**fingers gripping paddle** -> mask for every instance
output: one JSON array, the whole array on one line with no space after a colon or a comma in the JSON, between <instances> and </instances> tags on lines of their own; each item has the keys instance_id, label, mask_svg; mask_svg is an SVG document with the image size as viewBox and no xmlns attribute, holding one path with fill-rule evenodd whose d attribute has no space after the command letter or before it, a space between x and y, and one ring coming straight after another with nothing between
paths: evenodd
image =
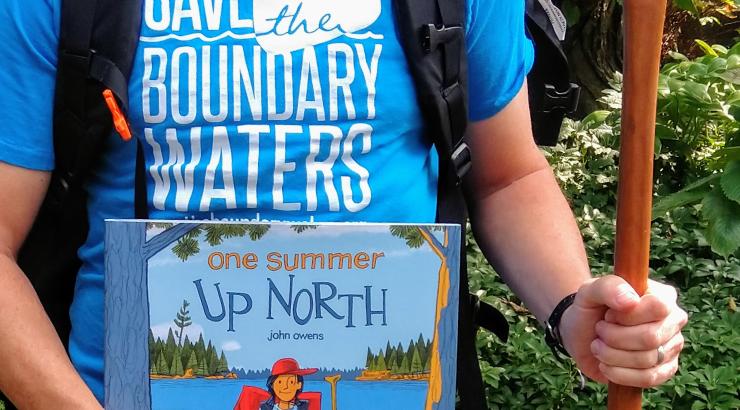
<instances>
[{"instance_id":1,"label":"fingers gripping paddle","mask_svg":"<svg viewBox=\"0 0 740 410\"><path fill-rule=\"evenodd\" d=\"M653 177L653 165L658 79L660 67L660 55L667 0L624 0L624 23L625 41L622 128L619 168L619 177L616 244L615 253L615 273L623 278L641 295L645 292L647 285L649 257ZM641 410L642 389L617 385L611 383L608 392L608 410Z\"/></svg>"}]
</instances>

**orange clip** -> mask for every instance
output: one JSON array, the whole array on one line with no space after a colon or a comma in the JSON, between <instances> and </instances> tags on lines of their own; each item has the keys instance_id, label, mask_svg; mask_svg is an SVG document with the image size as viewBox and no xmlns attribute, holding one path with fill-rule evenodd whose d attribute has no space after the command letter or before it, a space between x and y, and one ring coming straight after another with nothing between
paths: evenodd
<instances>
[{"instance_id":1,"label":"orange clip","mask_svg":"<svg viewBox=\"0 0 740 410\"><path fill-rule=\"evenodd\" d=\"M110 89L105 89L103 92L104 99L112 115L114 127L124 141L128 142L132 139L132 134L126 118L117 102L113 93Z\"/></svg>"}]
</instances>

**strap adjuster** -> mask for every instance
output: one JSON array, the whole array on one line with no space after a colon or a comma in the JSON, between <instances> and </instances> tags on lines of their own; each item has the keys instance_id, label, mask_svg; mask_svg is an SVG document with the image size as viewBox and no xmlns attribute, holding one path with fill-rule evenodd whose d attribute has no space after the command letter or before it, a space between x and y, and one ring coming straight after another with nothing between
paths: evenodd
<instances>
[{"instance_id":1,"label":"strap adjuster","mask_svg":"<svg viewBox=\"0 0 740 410\"><path fill-rule=\"evenodd\" d=\"M469 147L464 141L460 141L455 148L451 156L452 163L457 177L457 184L461 183L464 177L472 167L471 154Z\"/></svg>"},{"instance_id":2,"label":"strap adjuster","mask_svg":"<svg viewBox=\"0 0 740 410\"><path fill-rule=\"evenodd\" d=\"M561 111L570 114L574 113L577 109L580 97L581 87L575 84L571 83L566 91L560 91L553 85L549 84L545 84L545 89L542 112L549 113L553 111Z\"/></svg>"},{"instance_id":3,"label":"strap adjuster","mask_svg":"<svg viewBox=\"0 0 740 410\"><path fill-rule=\"evenodd\" d=\"M463 37L463 30L461 26L450 26L448 27L444 26L438 27L434 24L427 24L422 27L424 37L423 38L422 45L426 53L430 53L442 44L446 44Z\"/></svg>"}]
</instances>

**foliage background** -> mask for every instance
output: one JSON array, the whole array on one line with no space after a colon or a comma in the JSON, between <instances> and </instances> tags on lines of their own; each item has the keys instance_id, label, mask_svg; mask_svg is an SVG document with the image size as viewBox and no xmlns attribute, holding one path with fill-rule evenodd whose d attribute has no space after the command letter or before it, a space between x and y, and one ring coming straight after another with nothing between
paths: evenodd
<instances>
[{"instance_id":1,"label":"foliage background","mask_svg":"<svg viewBox=\"0 0 740 410\"><path fill-rule=\"evenodd\" d=\"M651 276L679 287L679 304L691 314L685 331L686 345L678 375L662 387L644 392L644 409L740 409L738 389L740 385L740 322L735 299L740 286L740 198L737 194L740 184L738 147L740 143L740 44L730 48L698 42L705 55L692 59L673 51L662 69L656 144L654 225L652 229ZM478 339L482 369L488 389L487 399L491 409L582 409L603 408L606 402L606 387L589 381L581 391L577 374L572 364L558 362L544 343L538 323L502 283L471 238L468 257L472 285L481 298L502 310L512 325L511 340L504 346L490 333L480 332ZM556 176L571 204L582 232L594 275L604 274L612 270L615 227L618 150L620 128L621 78L617 74L598 101L601 108L579 121L565 121L559 146L545 150Z\"/></svg>"}]
</instances>

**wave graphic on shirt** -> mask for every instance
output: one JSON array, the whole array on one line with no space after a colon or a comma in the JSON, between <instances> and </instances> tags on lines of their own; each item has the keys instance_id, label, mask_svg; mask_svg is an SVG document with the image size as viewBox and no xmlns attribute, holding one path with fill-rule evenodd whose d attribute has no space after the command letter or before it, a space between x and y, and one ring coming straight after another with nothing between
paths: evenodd
<instances>
[{"instance_id":1,"label":"wave graphic on shirt","mask_svg":"<svg viewBox=\"0 0 740 410\"><path fill-rule=\"evenodd\" d=\"M209 37L201 33L192 33L184 35L171 34L160 36L154 36L150 37L144 36L139 37L141 42L153 43L166 41L168 40L191 41L196 39L207 42L215 42L227 38L242 40L255 38L255 33L236 34L231 31L226 31L215 36Z\"/></svg>"},{"instance_id":2,"label":"wave graphic on shirt","mask_svg":"<svg viewBox=\"0 0 740 410\"><path fill-rule=\"evenodd\" d=\"M192 33L183 35L171 34L159 36L141 36L139 41L149 43L156 43L170 40L185 41L200 40L206 42L216 42L226 38L230 38L239 40L252 39L257 37L254 32L241 34L238 34L231 31L227 31L210 37L201 33ZM366 39L381 40L385 38L382 34L377 34L369 31L364 33L346 33L345 36L356 40L366 40Z\"/></svg>"}]
</instances>

